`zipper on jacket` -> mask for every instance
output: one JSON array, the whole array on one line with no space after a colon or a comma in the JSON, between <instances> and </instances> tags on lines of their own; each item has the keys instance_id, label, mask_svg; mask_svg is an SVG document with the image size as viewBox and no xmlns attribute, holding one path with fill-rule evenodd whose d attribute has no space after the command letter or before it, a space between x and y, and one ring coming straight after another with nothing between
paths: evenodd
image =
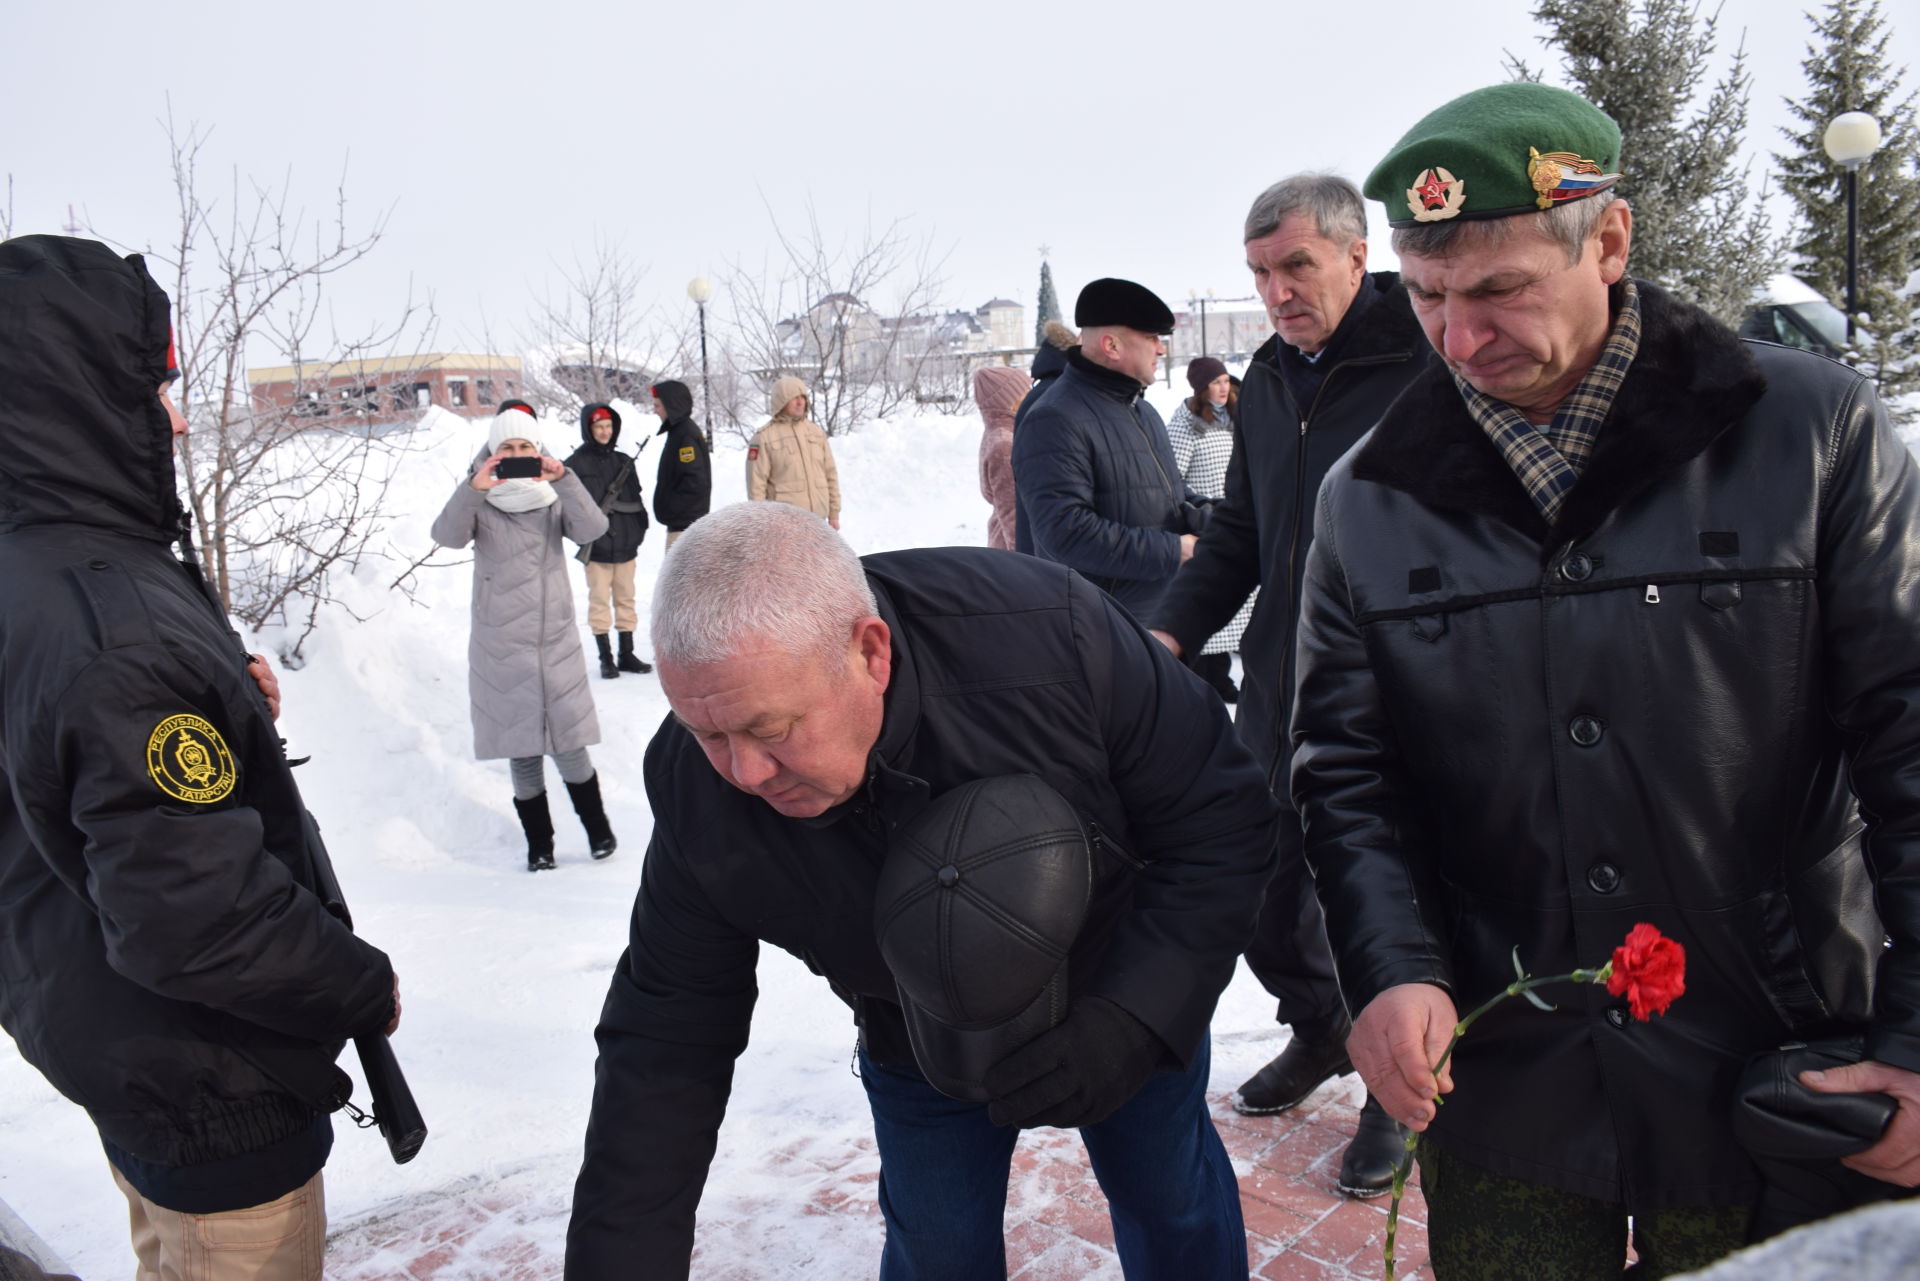
<instances>
[{"instance_id":1,"label":"zipper on jacket","mask_svg":"<svg viewBox=\"0 0 1920 1281\"><path fill-rule=\"evenodd\" d=\"M1649 584L1646 588L1644 599L1645 603L1652 605L1659 604L1661 600L1658 584Z\"/></svg>"},{"instance_id":2,"label":"zipper on jacket","mask_svg":"<svg viewBox=\"0 0 1920 1281\"><path fill-rule=\"evenodd\" d=\"M1297 637L1300 591L1302 575L1300 540L1301 517L1305 500L1305 456L1311 421L1335 377L1342 370L1398 363L1412 358L1412 352L1396 356L1382 355L1343 360L1328 370L1305 413L1300 418L1294 467L1295 487L1287 556L1286 605L1290 622L1288 630ZM1275 726L1290 721L1291 696L1290 683L1294 645L1284 646L1276 687ZM1270 793L1275 790L1282 762L1291 759L1287 741L1277 742L1268 770L1267 782ZM1284 375L1277 368L1279 357L1277 350L1274 357L1276 368L1270 372L1287 404L1299 412Z\"/></svg>"},{"instance_id":3,"label":"zipper on jacket","mask_svg":"<svg viewBox=\"0 0 1920 1281\"><path fill-rule=\"evenodd\" d=\"M1095 819L1086 818L1085 823L1088 841L1091 849L1096 855L1103 851L1110 853L1117 859L1135 872L1144 871L1147 865L1145 861L1137 858L1106 836Z\"/></svg>"}]
</instances>

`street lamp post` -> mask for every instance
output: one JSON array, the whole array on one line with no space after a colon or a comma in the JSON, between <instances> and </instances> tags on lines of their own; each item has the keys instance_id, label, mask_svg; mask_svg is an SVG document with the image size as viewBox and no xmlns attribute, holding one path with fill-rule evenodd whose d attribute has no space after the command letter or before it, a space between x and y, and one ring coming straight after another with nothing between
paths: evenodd
<instances>
[{"instance_id":1,"label":"street lamp post","mask_svg":"<svg viewBox=\"0 0 1920 1281\"><path fill-rule=\"evenodd\" d=\"M1867 113L1854 111L1841 114L1828 124L1823 136L1823 148L1832 160L1846 169L1847 228L1847 338L1850 347L1854 339L1857 310L1857 253L1858 223L1857 192L1858 170L1879 148L1882 138L1879 122Z\"/></svg>"},{"instance_id":2,"label":"street lamp post","mask_svg":"<svg viewBox=\"0 0 1920 1281\"><path fill-rule=\"evenodd\" d=\"M710 280L703 276L693 278L687 288L688 297L695 302L698 310L703 393L703 420L706 425L703 430L710 447L712 418L710 381L708 363L705 317L705 306L712 296L714 288Z\"/></svg>"}]
</instances>

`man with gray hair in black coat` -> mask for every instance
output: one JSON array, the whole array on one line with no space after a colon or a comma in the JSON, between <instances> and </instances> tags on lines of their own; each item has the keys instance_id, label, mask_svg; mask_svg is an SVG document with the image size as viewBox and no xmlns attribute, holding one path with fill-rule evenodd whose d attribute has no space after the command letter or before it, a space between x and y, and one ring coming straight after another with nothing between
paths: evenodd
<instances>
[{"instance_id":1,"label":"man with gray hair in black coat","mask_svg":"<svg viewBox=\"0 0 1920 1281\"><path fill-rule=\"evenodd\" d=\"M1010 1162L1020 1127L1078 1127L1113 1212L1116 1245L1129 1280L1247 1277L1246 1245L1233 1172L1206 1110L1209 1018L1249 932L1270 861L1278 810L1218 700L1109 598L1066 569L991 548L917 549L859 557L814 514L761 501L722 509L694 524L664 563L651 615L657 667L673 713L649 747L644 774L656 822L629 935L601 1016L595 1094L568 1237L568 1278L686 1277L698 1204L753 1009L758 945L768 941L798 956L852 1008L882 1167L877 1196L887 1230L880 1277L984 1281L1007 1276L1002 1224ZM1006 1048L968 1100L942 1094L902 1011L908 979L891 968L876 937L876 886L899 832L960 788L1009 775L1029 775L1055 790L1082 820L1093 876L1084 924L1066 948L1071 1000L1052 1029Z\"/></svg>"},{"instance_id":2,"label":"man with gray hair in black coat","mask_svg":"<svg viewBox=\"0 0 1920 1281\"><path fill-rule=\"evenodd\" d=\"M1198 546L1149 618L1155 634L1178 655L1197 655L1258 587L1261 592L1239 648L1245 662L1236 727L1285 802L1299 585L1312 535L1315 496L1327 471L1372 425L1428 361L1428 349L1395 273L1367 273L1366 215L1361 195L1348 181L1330 174L1301 174L1282 180L1258 195L1243 228L1247 263L1276 333L1252 358L1243 383L1224 501L1216 505ZM1344 1046L1348 1021L1296 819L1284 828L1278 864L1247 959L1248 967L1278 1001L1278 1019L1292 1029L1288 1046L1235 1093L1235 1108L1252 1115L1282 1112L1298 1104L1331 1075L1352 1071ZM1390 1119L1370 1099L1339 1169L1338 1185L1350 1195L1371 1196L1387 1191L1402 1145Z\"/></svg>"}]
</instances>

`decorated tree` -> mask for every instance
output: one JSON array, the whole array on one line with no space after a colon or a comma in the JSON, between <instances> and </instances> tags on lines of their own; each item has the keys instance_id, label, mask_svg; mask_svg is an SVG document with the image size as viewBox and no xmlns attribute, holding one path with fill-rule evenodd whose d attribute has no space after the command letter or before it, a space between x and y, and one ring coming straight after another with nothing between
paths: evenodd
<instances>
[{"instance_id":1,"label":"decorated tree","mask_svg":"<svg viewBox=\"0 0 1920 1281\"><path fill-rule=\"evenodd\" d=\"M1059 305L1048 261L1042 260L1037 308L1036 335L1036 346L1042 345L1047 341L1045 333L1047 323L1060 320L1061 316Z\"/></svg>"}]
</instances>

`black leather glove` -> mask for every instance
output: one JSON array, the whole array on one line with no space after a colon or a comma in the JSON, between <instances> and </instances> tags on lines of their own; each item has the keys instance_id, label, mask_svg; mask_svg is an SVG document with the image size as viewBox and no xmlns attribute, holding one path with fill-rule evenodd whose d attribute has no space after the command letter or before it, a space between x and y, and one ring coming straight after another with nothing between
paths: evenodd
<instances>
[{"instance_id":1,"label":"black leather glove","mask_svg":"<svg viewBox=\"0 0 1920 1281\"><path fill-rule=\"evenodd\" d=\"M1153 1031L1120 1006L1097 996L1074 1001L1065 1021L988 1069L983 1083L989 1094L989 1120L998 1126L1077 1128L1104 1120L1135 1096L1159 1063L1165 1049Z\"/></svg>"}]
</instances>

